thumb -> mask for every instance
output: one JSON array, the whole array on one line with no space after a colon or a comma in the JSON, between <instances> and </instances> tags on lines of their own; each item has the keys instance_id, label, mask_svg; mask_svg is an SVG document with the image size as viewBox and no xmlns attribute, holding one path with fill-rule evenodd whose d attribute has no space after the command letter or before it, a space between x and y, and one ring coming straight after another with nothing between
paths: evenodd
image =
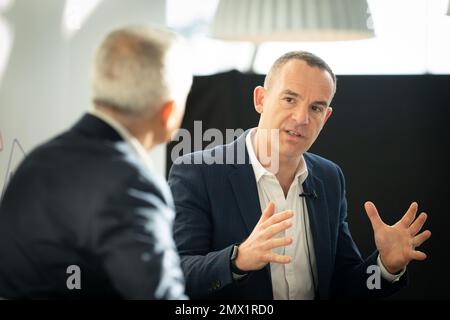
<instances>
[{"instance_id":1,"label":"thumb","mask_svg":"<svg viewBox=\"0 0 450 320\"><path fill-rule=\"evenodd\" d=\"M384 224L380 217L378 212L375 206L372 202L368 201L367 201L364 206L367 214L374 230L374 231L380 227Z\"/></svg>"},{"instance_id":2,"label":"thumb","mask_svg":"<svg viewBox=\"0 0 450 320\"><path fill-rule=\"evenodd\" d=\"M275 209L275 204L272 202L271 201L263 212L260 219L260 223L264 222L265 221L271 217L274 213Z\"/></svg>"}]
</instances>

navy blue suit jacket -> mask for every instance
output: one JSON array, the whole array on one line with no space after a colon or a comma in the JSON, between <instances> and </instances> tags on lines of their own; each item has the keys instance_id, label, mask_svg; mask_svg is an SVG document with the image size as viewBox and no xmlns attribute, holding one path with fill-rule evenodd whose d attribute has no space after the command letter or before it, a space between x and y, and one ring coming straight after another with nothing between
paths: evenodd
<instances>
[{"instance_id":1,"label":"navy blue suit jacket","mask_svg":"<svg viewBox=\"0 0 450 320\"><path fill-rule=\"evenodd\" d=\"M273 299L269 265L258 271L253 272L242 281L233 281L230 268L230 258L233 245L245 241L259 220L262 210L260 206L254 173L248 157L245 141L247 131L231 144L219 146L212 149L186 155L177 159L171 169L169 176L169 183L175 200L176 214L174 229L174 235L186 280L186 291L191 298ZM351 236L347 222L347 207L344 176L337 165L312 153L305 153L304 157L310 174L303 184L304 190L315 191L317 198L311 197L306 198L316 258L318 278L317 298L324 299L336 297L382 297L392 293L405 284L405 275L399 281L393 284L381 280L381 290L369 290L366 284L367 278L372 274L367 274L367 266L376 264L378 251L363 260ZM235 164L210 164L215 159L221 159L224 163L227 156L235 159ZM245 155L241 164L236 163L238 150Z\"/></svg>"},{"instance_id":2,"label":"navy blue suit jacket","mask_svg":"<svg viewBox=\"0 0 450 320\"><path fill-rule=\"evenodd\" d=\"M91 115L86 115L69 130L37 148L24 159L9 184L0 206L0 298L88 298L171 299L185 298L183 277L172 235L172 226L174 214L173 200L166 182L148 170L128 143L108 124ZM66 272L69 265L77 265L81 270L81 289L70 290L65 283L70 275Z\"/></svg>"}]
</instances>

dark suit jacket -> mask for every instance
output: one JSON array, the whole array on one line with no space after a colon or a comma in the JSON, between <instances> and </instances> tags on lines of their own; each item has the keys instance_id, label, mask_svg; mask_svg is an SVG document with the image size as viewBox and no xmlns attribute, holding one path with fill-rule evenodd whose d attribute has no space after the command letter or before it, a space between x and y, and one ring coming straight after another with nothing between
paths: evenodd
<instances>
[{"instance_id":1,"label":"dark suit jacket","mask_svg":"<svg viewBox=\"0 0 450 320\"><path fill-rule=\"evenodd\" d=\"M169 182L175 200L176 214L174 229L174 235L181 258L182 267L186 278L186 289L190 298L273 299L269 264L261 270L251 273L244 281L233 281L230 269L230 258L233 245L244 241L250 234L260 217L261 211L254 173L248 157L244 139L248 131L231 144L200 152L193 153L177 159L170 171ZM303 184L304 190L315 191L318 199L310 197L306 199L314 244L318 276L318 298L325 299L336 297L381 297L390 294L405 284L406 275L393 285L382 279L381 290L367 290L366 282L371 273L367 275L367 266L376 264L378 251L363 260L351 236L347 223L347 207L343 174L337 165L316 155L305 153L304 157L309 171L308 177ZM224 163L227 155L236 161L239 149L243 155L241 164L209 164L215 159L221 159Z\"/></svg>"},{"instance_id":2,"label":"dark suit jacket","mask_svg":"<svg viewBox=\"0 0 450 320\"><path fill-rule=\"evenodd\" d=\"M172 236L173 210L173 200L166 182L150 172L127 143L106 123L91 115L85 115L74 127L31 152L21 164L9 184L1 203L0 214L0 297L9 298L122 298L141 299L168 298L173 299L184 298L184 282ZM66 273L69 265L78 265L81 271L81 290L68 290L66 281L71 274Z\"/></svg>"}]
</instances>

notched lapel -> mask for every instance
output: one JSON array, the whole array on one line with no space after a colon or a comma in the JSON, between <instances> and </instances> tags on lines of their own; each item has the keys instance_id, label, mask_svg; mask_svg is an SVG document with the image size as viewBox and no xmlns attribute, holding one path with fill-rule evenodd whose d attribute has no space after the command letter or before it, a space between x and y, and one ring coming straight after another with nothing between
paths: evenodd
<instances>
[{"instance_id":1,"label":"notched lapel","mask_svg":"<svg viewBox=\"0 0 450 320\"><path fill-rule=\"evenodd\" d=\"M308 190L310 192L315 192L316 197L306 197L310 227L314 244L314 248L317 266L318 287L320 296L324 296L328 295L329 288L329 284L331 280L332 266L331 247L329 217L328 208L326 201L326 196L324 186L322 181L316 177L311 172L303 184L304 190Z\"/></svg>"},{"instance_id":2,"label":"notched lapel","mask_svg":"<svg viewBox=\"0 0 450 320\"><path fill-rule=\"evenodd\" d=\"M245 223L249 234L251 233L258 221L261 215L261 211L256 183L253 170L250 164L241 164L243 165L238 165L233 168L229 175L229 179L232 186L233 192Z\"/></svg>"}]
</instances>

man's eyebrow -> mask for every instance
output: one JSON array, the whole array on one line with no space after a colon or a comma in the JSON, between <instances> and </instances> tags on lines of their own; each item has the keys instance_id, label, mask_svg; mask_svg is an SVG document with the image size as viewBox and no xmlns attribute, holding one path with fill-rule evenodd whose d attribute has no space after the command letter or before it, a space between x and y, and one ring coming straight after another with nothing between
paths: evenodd
<instances>
[{"instance_id":1,"label":"man's eyebrow","mask_svg":"<svg viewBox=\"0 0 450 320\"><path fill-rule=\"evenodd\" d=\"M328 105L329 104L325 101L316 101L311 104L318 105L323 105L321 106L327 107Z\"/></svg>"},{"instance_id":2,"label":"man's eyebrow","mask_svg":"<svg viewBox=\"0 0 450 320\"><path fill-rule=\"evenodd\" d=\"M301 95L300 94L293 91L289 89L285 89L287 90L282 91L282 95L283 94L291 95L297 97L301 97Z\"/></svg>"},{"instance_id":3,"label":"man's eyebrow","mask_svg":"<svg viewBox=\"0 0 450 320\"><path fill-rule=\"evenodd\" d=\"M300 98L302 97L301 94L298 93L289 89L285 89L287 90L282 91L282 94L284 94ZM320 101L315 101L311 104L317 105L321 105L325 107L329 106L327 101L318 100Z\"/></svg>"}]
</instances>

